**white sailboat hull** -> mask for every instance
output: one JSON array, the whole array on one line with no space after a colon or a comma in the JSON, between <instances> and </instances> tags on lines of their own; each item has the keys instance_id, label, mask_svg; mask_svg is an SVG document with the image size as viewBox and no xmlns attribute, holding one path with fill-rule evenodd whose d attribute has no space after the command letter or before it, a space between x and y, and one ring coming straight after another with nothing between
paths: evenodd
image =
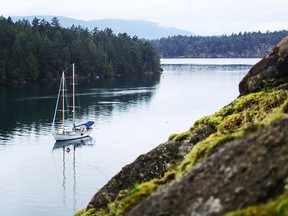
<instances>
[{"instance_id":1,"label":"white sailboat hull","mask_svg":"<svg viewBox=\"0 0 288 216\"><path fill-rule=\"evenodd\" d=\"M89 136L91 134L92 130L91 128L90 130L84 131L68 131L64 133L60 132L58 132L52 133L56 141L60 141L69 140L77 139Z\"/></svg>"},{"instance_id":2,"label":"white sailboat hull","mask_svg":"<svg viewBox=\"0 0 288 216\"><path fill-rule=\"evenodd\" d=\"M66 105L67 107L67 97L65 102L65 92L66 88L65 79L65 71L67 71L70 66L65 70L62 73L62 77L60 83L57 100L53 119L52 128L52 133L56 141L60 141L77 139L89 136L90 133L92 132L95 121L88 121L84 123L77 125L75 123L75 87L74 64L72 64L72 69L73 67L72 73L73 77L72 88L73 86L72 97L73 101L72 106L73 121L72 122L73 127L65 127L65 112L67 111L65 108L65 103ZM62 111L62 127L59 131L55 131L54 127L56 115L58 109L58 105L60 100L62 101L62 109L59 111Z\"/></svg>"}]
</instances>

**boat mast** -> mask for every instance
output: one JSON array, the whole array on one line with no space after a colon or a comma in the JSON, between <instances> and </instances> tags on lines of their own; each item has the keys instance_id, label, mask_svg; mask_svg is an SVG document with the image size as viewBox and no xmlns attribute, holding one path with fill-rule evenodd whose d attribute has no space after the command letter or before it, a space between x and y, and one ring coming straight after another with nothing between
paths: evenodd
<instances>
[{"instance_id":1,"label":"boat mast","mask_svg":"<svg viewBox=\"0 0 288 216\"><path fill-rule=\"evenodd\" d=\"M72 106L73 120L73 126L74 128L75 118L75 84L74 69L74 63L72 64L73 72L73 83L72 84L73 88L72 86L73 92L73 102Z\"/></svg>"},{"instance_id":2,"label":"boat mast","mask_svg":"<svg viewBox=\"0 0 288 216\"><path fill-rule=\"evenodd\" d=\"M53 132L55 130L54 126L55 128L55 121L58 109L59 100L61 95L61 92L62 88L61 90L62 85L62 81L63 77L62 75L59 87L57 100L55 109L53 118L52 127Z\"/></svg>"},{"instance_id":3,"label":"boat mast","mask_svg":"<svg viewBox=\"0 0 288 216\"><path fill-rule=\"evenodd\" d=\"M64 105L65 99L65 94L64 96L65 92L64 94L65 90L65 76L63 71L62 76L62 130L64 134L64 129L65 129L64 127L65 113L64 114L65 110L65 103Z\"/></svg>"}]
</instances>

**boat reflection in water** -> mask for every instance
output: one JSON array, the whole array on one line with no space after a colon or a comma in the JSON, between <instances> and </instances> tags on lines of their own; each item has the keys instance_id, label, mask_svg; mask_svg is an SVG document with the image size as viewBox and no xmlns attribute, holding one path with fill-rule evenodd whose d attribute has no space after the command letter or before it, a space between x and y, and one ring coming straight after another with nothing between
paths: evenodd
<instances>
[{"instance_id":1,"label":"boat reflection in water","mask_svg":"<svg viewBox=\"0 0 288 216\"><path fill-rule=\"evenodd\" d=\"M70 148L72 145L74 149L75 148L82 146L89 146L94 145L93 142L93 138L90 136L86 136L88 137L84 137L79 139L70 140L58 141L55 142L53 149L54 150L58 148L63 148L63 147L65 148L66 147L70 149Z\"/></svg>"},{"instance_id":2,"label":"boat reflection in water","mask_svg":"<svg viewBox=\"0 0 288 216\"><path fill-rule=\"evenodd\" d=\"M69 140L63 141L56 141L53 148L53 151L61 150L62 148L62 178L63 176L62 183L62 189L63 195L62 199L63 201L63 205L66 207L71 208L71 205L73 205L73 211L75 214L76 210L76 200L77 202L76 196L77 192L76 191L76 185L77 181L76 177L76 150L78 147L89 146L93 146L95 141L92 137L88 136L80 139ZM69 200L71 200L71 194L73 199L73 203L69 203ZM73 155L72 166L71 168L71 154ZM72 186L73 183L73 188Z\"/></svg>"}]
</instances>

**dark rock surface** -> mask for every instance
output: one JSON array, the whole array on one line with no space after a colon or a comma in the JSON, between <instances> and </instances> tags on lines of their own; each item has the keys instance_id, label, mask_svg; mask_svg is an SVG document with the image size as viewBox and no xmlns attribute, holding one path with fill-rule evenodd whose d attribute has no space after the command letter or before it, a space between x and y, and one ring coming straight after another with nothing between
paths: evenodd
<instances>
[{"instance_id":1,"label":"dark rock surface","mask_svg":"<svg viewBox=\"0 0 288 216\"><path fill-rule=\"evenodd\" d=\"M123 167L121 171L116 175L102 188L97 192L89 203L86 209L93 208L103 208L107 207L107 204L115 200L120 190L132 188L136 182L141 183L150 180L154 178L161 178L168 170L170 165L175 161L183 159L183 155L186 155L189 150L191 149L191 145L187 143L186 148L179 142L169 142L162 144L148 153L140 156L132 163Z\"/></svg>"},{"instance_id":2,"label":"dark rock surface","mask_svg":"<svg viewBox=\"0 0 288 216\"><path fill-rule=\"evenodd\" d=\"M285 82L287 82L288 78L288 37L286 37L260 61L252 67L248 73L239 84L239 89L240 95L245 95L252 92L255 92L261 89L274 87Z\"/></svg>"},{"instance_id":3,"label":"dark rock surface","mask_svg":"<svg viewBox=\"0 0 288 216\"><path fill-rule=\"evenodd\" d=\"M115 200L118 194L121 190L132 188L136 182L140 183L148 181L154 178L161 178L169 169L169 167L174 165L173 163L177 162L178 163L182 161L187 154L192 149L193 145L202 140L207 138L211 134L216 132L208 126L207 127L196 130L192 136L189 142L182 141L182 142L169 141L160 145L154 149L149 152L138 157L135 161L130 164L123 167L121 171L117 174L103 187L96 193L88 204L87 209L94 208L105 208L111 202Z\"/></svg>"},{"instance_id":4,"label":"dark rock surface","mask_svg":"<svg viewBox=\"0 0 288 216\"><path fill-rule=\"evenodd\" d=\"M154 215L152 216L175 215L223 215L224 213L258 203L262 203L283 193L285 186L287 189L288 181L288 117L269 125L240 140L227 144L216 153L202 162L180 179L172 183L167 187L146 199L133 208L127 215L135 216Z\"/></svg>"}]
</instances>

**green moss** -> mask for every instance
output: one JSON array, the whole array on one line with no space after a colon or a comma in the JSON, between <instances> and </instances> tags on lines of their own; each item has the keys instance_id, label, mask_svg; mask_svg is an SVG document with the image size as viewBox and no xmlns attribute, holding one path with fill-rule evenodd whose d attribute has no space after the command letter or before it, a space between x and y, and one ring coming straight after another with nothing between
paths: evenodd
<instances>
[{"instance_id":1,"label":"green moss","mask_svg":"<svg viewBox=\"0 0 288 216\"><path fill-rule=\"evenodd\" d=\"M269 110L272 108L277 107L278 107L286 100L287 96L287 92L283 90L276 90L278 91L264 92L265 91L254 93L244 96L238 98L233 102L233 106L236 111L237 112L241 112L245 110L252 110L250 109L262 111Z\"/></svg>"},{"instance_id":2,"label":"green moss","mask_svg":"<svg viewBox=\"0 0 288 216\"><path fill-rule=\"evenodd\" d=\"M193 127L190 128L189 131L183 132L184 133L174 134L170 135L169 140L178 141L182 141L186 139L192 135L193 133L194 132L208 125L215 129L216 128L220 125L223 118L221 115L214 114L212 115L206 116L198 120L194 123Z\"/></svg>"},{"instance_id":3,"label":"green moss","mask_svg":"<svg viewBox=\"0 0 288 216\"><path fill-rule=\"evenodd\" d=\"M243 130L243 136L245 136L253 132L254 132L261 127L263 126L260 124L252 124L254 125L249 125L248 127Z\"/></svg>"},{"instance_id":4,"label":"green moss","mask_svg":"<svg viewBox=\"0 0 288 216\"><path fill-rule=\"evenodd\" d=\"M256 92L258 93L254 93L237 98L233 103L234 110L238 113L239 112L249 109L259 107L260 101L263 96L266 93L262 92Z\"/></svg>"},{"instance_id":5,"label":"green moss","mask_svg":"<svg viewBox=\"0 0 288 216\"><path fill-rule=\"evenodd\" d=\"M171 134L168 139L168 141L174 140L175 138L178 134Z\"/></svg>"},{"instance_id":6,"label":"green moss","mask_svg":"<svg viewBox=\"0 0 288 216\"><path fill-rule=\"evenodd\" d=\"M270 123L272 121L280 119L284 117L284 113L282 109L279 107L275 108L269 113L270 114L265 117L267 118L264 118L261 122L262 125L266 125Z\"/></svg>"},{"instance_id":7,"label":"green moss","mask_svg":"<svg viewBox=\"0 0 288 216\"><path fill-rule=\"evenodd\" d=\"M284 101L284 102L281 106L281 108L284 114L285 112L287 115L288 111L288 100Z\"/></svg>"},{"instance_id":8,"label":"green moss","mask_svg":"<svg viewBox=\"0 0 288 216\"><path fill-rule=\"evenodd\" d=\"M84 209L82 209L77 212L76 212L74 216L82 216L86 211L85 207Z\"/></svg>"},{"instance_id":9,"label":"green moss","mask_svg":"<svg viewBox=\"0 0 288 216\"><path fill-rule=\"evenodd\" d=\"M272 200L264 204L259 205L251 206L245 209L239 210L225 214L225 216L287 216L288 214L288 193L286 190L286 192L278 197L274 200Z\"/></svg>"},{"instance_id":10,"label":"green moss","mask_svg":"<svg viewBox=\"0 0 288 216\"><path fill-rule=\"evenodd\" d=\"M222 118L226 118L225 117L230 115L234 113L235 111L233 105L232 107L232 103L224 107L217 112L216 113L217 116L221 116Z\"/></svg>"},{"instance_id":11,"label":"green moss","mask_svg":"<svg viewBox=\"0 0 288 216\"><path fill-rule=\"evenodd\" d=\"M222 145L235 139L242 136L242 133L234 133L236 134L221 135L213 134L211 135L206 139L202 141L192 148L191 152L187 155L185 159L181 164L179 168L181 172L182 172L189 169L195 165L196 163L200 162L205 158L212 154L213 150L217 147Z\"/></svg>"},{"instance_id":12,"label":"green moss","mask_svg":"<svg viewBox=\"0 0 288 216\"><path fill-rule=\"evenodd\" d=\"M212 127L213 128L217 129L223 119L223 116L218 114L218 113L215 114L207 116L204 117L199 120L198 120L194 123L193 127L190 128L190 131L194 131L198 129L199 129L205 125L207 126L208 125Z\"/></svg>"},{"instance_id":13,"label":"green moss","mask_svg":"<svg viewBox=\"0 0 288 216\"><path fill-rule=\"evenodd\" d=\"M265 91L250 94L238 98L230 104L214 114L203 118L195 122L194 126L190 130L191 132L207 124L215 128L216 132L212 134L206 139L196 144L179 167L180 171L184 171L192 167L197 163L202 161L205 158L212 154L214 149L237 138L239 138L258 128L259 126L268 124L272 121L283 117L285 111L288 111L287 92L283 90L276 90L278 91L264 92Z\"/></svg>"},{"instance_id":14,"label":"green moss","mask_svg":"<svg viewBox=\"0 0 288 216\"><path fill-rule=\"evenodd\" d=\"M110 213L113 215L121 215L126 212L133 208L134 206L149 196L153 193L162 185L164 185L171 181L175 179L177 173L173 172L168 172L166 173L165 173L164 177L160 179L154 179L148 182L145 182L141 184L135 183L134 187L131 189L122 190L118 195L115 201L109 205Z\"/></svg>"},{"instance_id":15,"label":"green moss","mask_svg":"<svg viewBox=\"0 0 288 216\"><path fill-rule=\"evenodd\" d=\"M227 134L235 131L242 128L247 122L247 117L246 113L242 113L242 112L240 113L234 113L226 117L224 121L219 125L218 130L219 132L223 134Z\"/></svg>"},{"instance_id":16,"label":"green moss","mask_svg":"<svg viewBox=\"0 0 288 216\"><path fill-rule=\"evenodd\" d=\"M137 186L137 188L134 188L130 190L124 190L120 192L115 202L110 205L110 209L112 214L115 215L120 215L127 211L128 211L134 206L150 195L157 189L157 185L152 182L146 182L142 184Z\"/></svg>"},{"instance_id":17,"label":"green moss","mask_svg":"<svg viewBox=\"0 0 288 216\"><path fill-rule=\"evenodd\" d=\"M179 134L174 134L170 135L169 140L179 141L183 141L184 140L191 135L191 131L187 131Z\"/></svg>"},{"instance_id":18,"label":"green moss","mask_svg":"<svg viewBox=\"0 0 288 216\"><path fill-rule=\"evenodd\" d=\"M91 210L90 208L87 212L86 209L83 209L77 212L76 212L74 216L108 216L112 214L108 213L110 212L104 209L99 209L91 208Z\"/></svg>"}]
</instances>

